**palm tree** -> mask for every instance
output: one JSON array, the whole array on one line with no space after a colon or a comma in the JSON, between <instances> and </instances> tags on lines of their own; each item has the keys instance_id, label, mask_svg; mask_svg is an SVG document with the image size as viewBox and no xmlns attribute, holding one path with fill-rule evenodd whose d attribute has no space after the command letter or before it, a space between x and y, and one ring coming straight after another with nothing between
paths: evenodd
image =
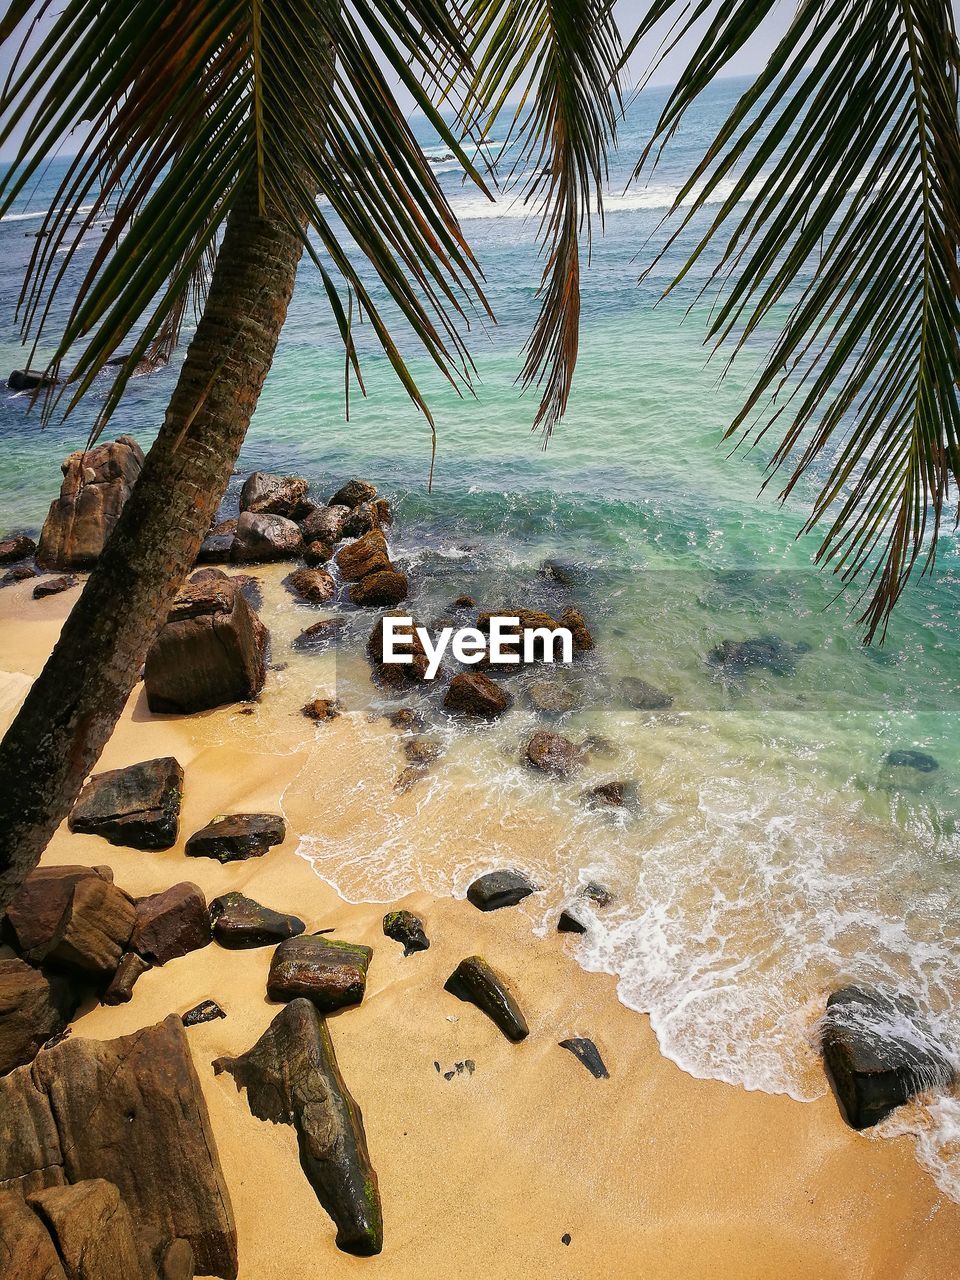
<instances>
[{"instance_id":1,"label":"palm tree","mask_svg":"<svg viewBox=\"0 0 960 1280\"><path fill-rule=\"evenodd\" d=\"M541 222L545 261L539 312L525 356L524 381L541 389L536 423L548 438L566 407L578 351L580 257L606 184L606 159L621 108L619 77L639 42L666 23L660 58L684 37L698 41L640 165L674 132L692 102L769 15L775 0L657 0L624 49L610 0L472 0L465 8L426 0L146 0L68 0L36 48L22 40L0 106L0 146L23 127L19 159L0 183L0 214L41 170L50 149L80 119L87 131L38 238L21 299L24 333L42 341L79 241L92 222L108 217L108 230L56 336L52 369L72 358L67 384L43 406L71 410L134 333L94 429L103 430L138 362L170 352L192 295L200 315L169 407L138 484L49 661L0 747L0 906L36 860L102 751L223 494L275 350L304 249L320 272L351 371L363 387L353 335L354 311L368 321L413 401L430 414L366 280L371 271L418 342L455 386L470 388L471 362L462 334L472 313L486 311L479 268L397 105L383 66L408 90L477 185L486 188L461 139L486 139L506 111ZM958 468L957 43L950 5L943 0L804 0L761 77L732 112L681 197L691 199L678 231L700 228L690 265L722 236L721 279L729 283L711 319L710 338L743 346L799 281L801 288L733 432L785 424L771 467L793 466L785 494L816 460L827 459L810 525L830 518L820 556L847 578L865 570L874 593L863 617L870 637L883 625L921 553L931 563L942 513ZM0 24L1 42L48 16L52 0L13 0ZM736 175L734 190L705 228L692 221L721 183ZM456 126L439 115L436 103L456 103Z\"/></svg>"}]
</instances>

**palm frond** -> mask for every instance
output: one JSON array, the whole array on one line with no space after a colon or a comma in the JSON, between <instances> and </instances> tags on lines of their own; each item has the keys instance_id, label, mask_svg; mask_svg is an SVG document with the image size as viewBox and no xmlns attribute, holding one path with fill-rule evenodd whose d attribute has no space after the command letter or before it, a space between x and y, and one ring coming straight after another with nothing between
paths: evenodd
<instances>
[{"instance_id":1,"label":"palm frond","mask_svg":"<svg viewBox=\"0 0 960 1280\"><path fill-rule=\"evenodd\" d=\"M960 476L960 272L960 129L958 125L958 48L952 8L946 0L804 0L764 70L737 104L676 199L673 213L687 205L668 246L682 233L696 231L696 243L673 287L713 248L721 249L708 285L719 290L708 328L709 341L731 344L734 357L757 335L777 333L749 396L727 434L756 441L775 428L781 434L769 470L790 472L780 495L784 500L810 472L818 490L802 532L827 526L817 557L847 584L864 575L862 622L868 641L880 634L918 561L932 567L944 512ZM687 5L675 0L657 0L629 48L664 19L674 18L664 51L710 14L707 27L666 105L637 171L670 138L704 87L717 76L774 7L774 0L728 0Z\"/></svg>"}]
</instances>

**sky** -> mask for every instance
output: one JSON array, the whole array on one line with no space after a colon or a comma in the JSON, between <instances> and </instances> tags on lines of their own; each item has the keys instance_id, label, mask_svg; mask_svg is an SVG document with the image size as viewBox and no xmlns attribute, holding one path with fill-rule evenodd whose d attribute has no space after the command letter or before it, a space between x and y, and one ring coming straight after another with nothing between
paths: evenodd
<instances>
[{"instance_id":1,"label":"sky","mask_svg":"<svg viewBox=\"0 0 960 1280\"><path fill-rule=\"evenodd\" d=\"M754 74L759 70L785 28L795 7L795 0L779 0L774 13L764 28L724 70L724 76L740 76ZM648 6L648 0L619 0L616 12L625 41L631 36ZM673 84L689 50L689 43L670 54L651 82L657 84ZM657 44L657 38L644 42L629 66L628 84L635 84L644 76ZM40 25L30 45L36 45L54 20L58 6L54 6ZM20 138L16 135L0 152L0 161L15 157ZM5 77L10 65L11 49L0 49L0 76ZM403 108L408 111L413 102L401 92L398 97ZM68 139L62 149L66 155L72 150ZM7 43L17 46L20 35Z\"/></svg>"}]
</instances>

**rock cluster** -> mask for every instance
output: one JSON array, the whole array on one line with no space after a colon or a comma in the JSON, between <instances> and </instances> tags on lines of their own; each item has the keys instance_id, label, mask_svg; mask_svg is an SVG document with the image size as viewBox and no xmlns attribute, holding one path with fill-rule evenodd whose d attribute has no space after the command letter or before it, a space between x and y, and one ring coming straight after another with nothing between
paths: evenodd
<instances>
[{"instance_id":1,"label":"rock cluster","mask_svg":"<svg viewBox=\"0 0 960 1280\"><path fill-rule=\"evenodd\" d=\"M71 831L101 836L112 844L146 850L170 849L177 839L184 772L174 757L163 757L95 775L85 785L68 820Z\"/></svg>"}]
</instances>

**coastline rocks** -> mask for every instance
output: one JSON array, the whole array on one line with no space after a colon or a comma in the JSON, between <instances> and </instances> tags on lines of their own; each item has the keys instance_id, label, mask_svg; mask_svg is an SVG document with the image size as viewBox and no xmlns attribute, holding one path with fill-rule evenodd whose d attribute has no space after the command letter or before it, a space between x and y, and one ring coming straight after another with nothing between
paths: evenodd
<instances>
[{"instance_id":1,"label":"coastline rocks","mask_svg":"<svg viewBox=\"0 0 960 1280\"><path fill-rule=\"evenodd\" d=\"M266 991L271 1000L285 1002L301 997L309 999L321 1012L326 1013L361 1003L364 995L368 968L373 953L369 947L342 941L335 941L313 934L290 938L278 946L271 963Z\"/></svg>"},{"instance_id":2,"label":"coastline rocks","mask_svg":"<svg viewBox=\"0 0 960 1280\"><path fill-rule=\"evenodd\" d=\"M9 569L0 579L0 585L5 586L32 579L39 576L39 571L29 564L18 564Z\"/></svg>"},{"instance_id":3,"label":"coastline rocks","mask_svg":"<svg viewBox=\"0 0 960 1280\"><path fill-rule=\"evenodd\" d=\"M16 534L0 540L0 565L5 565L28 559L34 556L37 550L36 544L31 538L23 534Z\"/></svg>"},{"instance_id":4,"label":"coastline rocks","mask_svg":"<svg viewBox=\"0 0 960 1280\"><path fill-rule=\"evenodd\" d=\"M569 739L561 735L541 730L535 733L526 744L523 755L526 763L540 771L561 778L569 776L581 763L581 750Z\"/></svg>"},{"instance_id":5,"label":"coastline rocks","mask_svg":"<svg viewBox=\"0 0 960 1280\"><path fill-rule=\"evenodd\" d=\"M269 848L282 843L286 836L286 826L282 816L273 814L235 814L216 817L205 827L191 835L185 846L186 856L215 858L223 863L263 856Z\"/></svg>"},{"instance_id":6,"label":"coastline rocks","mask_svg":"<svg viewBox=\"0 0 960 1280\"><path fill-rule=\"evenodd\" d=\"M343 537L343 525L350 512L350 508L344 505L329 505L316 508L299 523L304 542L311 543L318 540L333 545Z\"/></svg>"},{"instance_id":7,"label":"coastline rocks","mask_svg":"<svg viewBox=\"0 0 960 1280\"><path fill-rule=\"evenodd\" d=\"M299 528L293 521L282 516L243 511L238 519L237 530L231 547L231 559L238 563L266 562L297 558L303 550L303 539Z\"/></svg>"},{"instance_id":8,"label":"coastline rocks","mask_svg":"<svg viewBox=\"0 0 960 1280\"><path fill-rule=\"evenodd\" d=\"M317 698L306 704L302 709L302 714L317 723L326 722L339 717L343 709L340 700L336 698Z\"/></svg>"},{"instance_id":9,"label":"coastline rocks","mask_svg":"<svg viewBox=\"0 0 960 1280\"><path fill-rule=\"evenodd\" d=\"M467 900L480 910L485 912L497 910L515 905L538 890L524 874L513 870L499 870L484 874L472 882L467 891Z\"/></svg>"},{"instance_id":10,"label":"coastline rocks","mask_svg":"<svg viewBox=\"0 0 960 1280\"><path fill-rule=\"evenodd\" d=\"M522 1041L529 1033L529 1028L516 1000L502 977L480 956L472 956L460 962L445 984L443 988L463 1001L472 1003L491 1019L507 1038L515 1043Z\"/></svg>"},{"instance_id":11,"label":"coastline rocks","mask_svg":"<svg viewBox=\"0 0 960 1280\"><path fill-rule=\"evenodd\" d=\"M321 605L329 602L336 594L336 586L332 576L326 569L315 567L305 567L298 569L286 579L286 585L292 592L303 600L314 605Z\"/></svg>"},{"instance_id":12,"label":"coastline rocks","mask_svg":"<svg viewBox=\"0 0 960 1280\"><path fill-rule=\"evenodd\" d=\"M357 538L373 530L379 530L381 523L381 503L362 503L349 512L342 527L342 537Z\"/></svg>"},{"instance_id":13,"label":"coastline rocks","mask_svg":"<svg viewBox=\"0 0 960 1280\"><path fill-rule=\"evenodd\" d=\"M306 927L304 922L296 916L277 912L238 892L231 892L213 900L209 906L214 940L227 949L249 949L277 943L303 933Z\"/></svg>"},{"instance_id":14,"label":"coastline rocks","mask_svg":"<svg viewBox=\"0 0 960 1280\"><path fill-rule=\"evenodd\" d=\"M308 496L308 482L304 478L292 476L280 476L257 471L248 476L241 489L239 507L241 513L248 511L253 513L280 516L296 520L308 515L310 511Z\"/></svg>"},{"instance_id":15,"label":"coastline rocks","mask_svg":"<svg viewBox=\"0 0 960 1280\"><path fill-rule=\"evenodd\" d=\"M558 679L542 678L533 681L529 684L526 691L528 700L535 711L545 715L558 716L575 709L579 704L579 699L575 690L569 684Z\"/></svg>"},{"instance_id":16,"label":"coastline rocks","mask_svg":"<svg viewBox=\"0 0 960 1280\"><path fill-rule=\"evenodd\" d=\"M576 1057L596 1079L609 1079L609 1073L595 1044L591 1039L583 1037L574 1037L559 1042L559 1047L566 1049Z\"/></svg>"},{"instance_id":17,"label":"coastline rocks","mask_svg":"<svg viewBox=\"0 0 960 1280\"><path fill-rule=\"evenodd\" d=\"M68 819L69 829L74 832L101 836L112 844L146 850L162 850L172 847L177 838L184 772L174 757L163 757L95 775L86 783Z\"/></svg>"},{"instance_id":18,"label":"coastline rocks","mask_svg":"<svg viewBox=\"0 0 960 1280\"><path fill-rule=\"evenodd\" d=\"M32 964L40 964L48 960L76 971L82 976L113 974L133 928L135 910L132 900L97 870L80 866L35 867L27 876L8 905L4 926L5 936L17 952Z\"/></svg>"},{"instance_id":19,"label":"coastline rocks","mask_svg":"<svg viewBox=\"0 0 960 1280\"><path fill-rule=\"evenodd\" d=\"M911 749L891 750L886 756L884 762L888 768L904 768L923 773L930 773L939 769L939 762L931 755L922 751Z\"/></svg>"},{"instance_id":20,"label":"coastline rocks","mask_svg":"<svg viewBox=\"0 0 960 1280\"><path fill-rule=\"evenodd\" d=\"M145 462L143 452L133 437L122 435L115 441L102 443L90 450L71 454L62 464L63 479L59 498L52 503L42 529L37 554L38 563L45 569L88 569L95 563L113 529Z\"/></svg>"},{"instance_id":21,"label":"coastline rocks","mask_svg":"<svg viewBox=\"0 0 960 1280\"><path fill-rule=\"evenodd\" d=\"M163 1022L107 1042L72 1037L41 1053L35 1061L0 1079L0 1189L18 1188L27 1195L45 1188L99 1177L114 1183L131 1213L145 1257L163 1257L172 1241L186 1238L194 1251L197 1273L235 1280L237 1273L237 1238L227 1185L223 1177L209 1116L180 1019L173 1014Z\"/></svg>"},{"instance_id":22,"label":"coastline rocks","mask_svg":"<svg viewBox=\"0 0 960 1280\"><path fill-rule=\"evenodd\" d=\"M396 910L387 913L383 918L382 926L384 935L402 944L405 956L429 949L430 943L425 933L423 923L417 915L405 910Z\"/></svg>"},{"instance_id":23,"label":"coastline rocks","mask_svg":"<svg viewBox=\"0 0 960 1280\"><path fill-rule=\"evenodd\" d=\"M37 600L59 594L78 585L78 579L73 575L63 575L54 577L45 578L33 588L33 598Z\"/></svg>"},{"instance_id":24,"label":"coastline rocks","mask_svg":"<svg viewBox=\"0 0 960 1280\"><path fill-rule=\"evenodd\" d=\"M918 1023L909 1001L895 999L872 988L848 986L830 995L821 1027L822 1050L827 1071L847 1122L855 1129L869 1128L919 1092L947 1087L954 1081L954 1071L943 1050Z\"/></svg>"},{"instance_id":25,"label":"coastline rocks","mask_svg":"<svg viewBox=\"0 0 960 1280\"><path fill-rule=\"evenodd\" d=\"M582 886L579 895L592 902L600 909L610 906L614 900L614 895L605 887L591 880Z\"/></svg>"},{"instance_id":26,"label":"coastline rocks","mask_svg":"<svg viewBox=\"0 0 960 1280\"><path fill-rule=\"evenodd\" d=\"M0 960L0 1077L34 1059L44 1043L64 1030L79 1004L79 996L66 978L56 975L48 975L17 958Z\"/></svg>"},{"instance_id":27,"label":"coastline rocks","mask_svg":"<svg viewBox=\"0 0 960 1280\"><path fill-rule=\"evenodd\" d=\"M406 598L409 590L409 581L407 575L401 571L391 568L370 573L350 586L349 593L350 602L359 607L383 607L394 606Z\"/></svg>"},{"instance_id":28,"label":"coastline rocks","mask_svg":"<svg viewBox=\"0 0 960 1280\"><path fill-rule=\"evenodd\" d=\"M334 552L333 544L321 539L314 539L305 545L303 553L305 564L310 568L316 568L328 563L332 559Z\"/></svg>"},{"instance_id":29,"label":"coastline rocks","mask_svg":"<svg viewBox=\"0 0 960 1280\"><path fill-rule=\"evenodd\" d=\"M206 576L192 578L178 594L165 623L147 654L144 678L148 706L152 712L186 714L257 697L263 686L266 672L264 659L268 633L235 580L215 569L199 571Z\"/></svg>"},{"instance_id":30,"label":"coastline rocks","mask_svg":"<svg viewBox=\"0 0 960 1280\"><path fill-rule=\"evenodd\" d=\"M323 619L307 628L296 637L293 642L293 647L300 651L312 651L322 649L335 642L340 633L348 627L347 618L340 616L328 618Z\"/></svg>"},{"instance_id":31,"label":"coastline rocks","mask_svg":"<svg viewBox=\"0 0 960 1280\"><path fill-rule=\"evenodd\" d=\"M211 940L210 916L202 890L192 882L180 882L159 893L138 899L136 905L136 920L130 940L130 947L155 964L162 965L169 960L207 946Z\"/></svg>"},{"instance_id":32,"label":"coastline rocks","mask_svg":"<svg viewBox=\"0 0 960 1280\"><path fill-rule=\"evenodd\" d=\"M740 641L725 640L711 650L706 661L736 675L753 668L760 668L782 677L795 673L797 648L789 645L777 636L769 635Z\"/></svg>"},{"instance_id":33,"label":"coastline rocks","mask_svg":"<svg viewBox=\"0 0 960 1280\"><path fill-rule=\"evenodd\" d=\"M214 1000L205 1000L179 1016L184 1027L190 1027L208 1022L226 1018L226 1013Z\"/></svg>"},{"instance_id":34,"label":"coastline rocks","mask_svg":"<svg viewBox=\"0 0 960 1280\"><path fill-rule=\"evenodd\" d=\"M661 710L671 707L674 700L672 696L638 677L628 676L621 680L618 687L620 696L625 705L636 710Z\"/></svg>"},{"instance_id":35,"label":"coastline rocks","mask_svg":"<svg viewBox=\"0 0 960 1280\"><path fill-rule=\"evenodd\" d=\"M336 555L336 563L344 580L348 582L356 582L371 573L392 569L385 537L379 530L373 530L341 548Z\"/></svg>"},{"instance_id":36,"label":"coastline rocks","mask_svg":"<svg viewBox=\"0 0 960 1280\"><path fill-rule=\"evenodd\" d=\"M595 643L582 611L574 606L569 606L561 612L559 619L559 625L568 629L571 634L574 652L586 652L595 649Z\"/></svg>"},{"instance_id":37,"label":"coastline rocks","mask_svg":"<svg viewBox=\"0 0 960 1280\"><path fill-rule=\"evenodd\" d=\"M292 1125L297 1134L301 1165L320 1202L336 1226L336 1247L365 1257L381 1252L383 1240L382 1214L376 1175L371 1163L360 1108L350 1094L340 1072L327 1024L308 1000L295 999L280 1012L250 1051L238 1057L221 1057L213 1063L214 1074L229 1073L239 1089L245 1089L250 1112L260 1119Z\"/></svg>"},{"instance_id":38,"label":"coastline rocks","mask_svg":"<svg viewBox=\"0 0 960 1280\"><path fill-rule=\"evenodd\" d=\"M133 988L139 977L152 966L134 951L127 951L122 957L111 982L102 998L103 1004L112 1006L128 1002L132 998Z\"/></svg>"},{"instance_id":39,"label":"coastline rocks","mask_svg":"<svg viewBox=\"0 0 960 1280\"><path fill-rule=\"evenodd\" d=\"M67 1280L58 1253L49 1233L36 1214L26 1202L18 1190L0 1191L0 1273L15 1280Z\"/></svg>"},{"instance_id":40,"label":"coastline rocks","mask_svg":"<svg viewBox=\"0 0 960 1280\"><path fill-rule=\"evenodd\" d=\"M65 1270L60 1274L74 1280L154 1280L156 1272L149 1257L140 1257L138 1236L128 1208L115 1184L100 1178L92 1178L72 1185L56 1186L28 1195L26 1200L48 1232Z\"/></svg>"},{"instance_id":41,"label":"coastline rocks","mask_svg":"<svg viewBox=\"0 0 960 1280\"><path fill-rule=\"evenodd\" d=\"M560 914L557 925L557 932L584 935L587 931L587 927L569 911L565 909Z\"/></svg>"},{"instance_id":42,"label":"coastline rocks","mask_svg":"<svg viewBox=\"0 0 960 1280\"><path fill-rule=\"evenodd\" d=\"M351 510L363 503L372 502L377 497L377 490L375 486L368 482L358 479L352 479L340 488L329 500L329 506L343 506Z\"/></svg>"},{"instance_id":43,"label":"coastline rocks","mask_svg":"<svg viewBox=\"0 0 960 1280\"><path fill-rule=\"evenodd\" d=\"M449 710L475 718L493 719L503 714L512 706L512 697L493 680L481 672L464 672L453 676L446 692L443 705Z\"/></svg>"},{"instance_id":44,"label":"coastline rocks","mask_svg":"<svg viewBox=\"0 0 960 1280\"><path fill-rule=\"evenodd\" d=\"M206 536L200 546L197 557L197 564L204 565L230 563L232 556L232 547L238 524L237 519L228 519L215 525Z\"/></svg>"},{"instance_id":45,"label":"coastline rocks","mask_svg":"<svg viewBox=\"0 0 960 1280\"><path fill-rule=\"evenodd\" d=\"M553 559L545 559L541 565L539 572L548 581L565 588L571 588L577 585L582 575L580 570L576 566Z\"/></svg>"},{"instance_id":46,"label":"coastline rocks","mask_svg":"<svg viewBox=\"0 0 960 1280\"><path fill-rule=\"evenodd\" d=\"M45 371L15 369L10 373L7 384L10 389L18 392L56 386L60 384L61 379L54 374Z\"/></svg>"},{"instance_id":47,"label":"coastline rocks","mask_svg":"<svg viewBox=\"0 0 960 1280\"><path fill-rule=\"evenodd\" d=\"M596 809L611 808L621 808L632 802L636 802L637 794L636 784L628 780L613 780L590 787L581 794L581 800L587 807Z\"/></svg>"},{"instance_id":48,"label":"coastline rocks","mask_svg":"<svg viewBox=\"0 0 960 1280\"><path fill-rule=\"evenodd\" d=\"M424 647L416 628L417 621L412 618L410 626L398 630L398 637L410 637L409 643L397 645L400 651L411 655L413 662L397 664L383 662L384 617L406 617L400 611L393 611L380 617L372 628L367 644L367 651L372 667L374 681L383 688L403 693L407 686L421 684L425 681L425 674L429 664Z\"/></svg>"}]
</instances>

